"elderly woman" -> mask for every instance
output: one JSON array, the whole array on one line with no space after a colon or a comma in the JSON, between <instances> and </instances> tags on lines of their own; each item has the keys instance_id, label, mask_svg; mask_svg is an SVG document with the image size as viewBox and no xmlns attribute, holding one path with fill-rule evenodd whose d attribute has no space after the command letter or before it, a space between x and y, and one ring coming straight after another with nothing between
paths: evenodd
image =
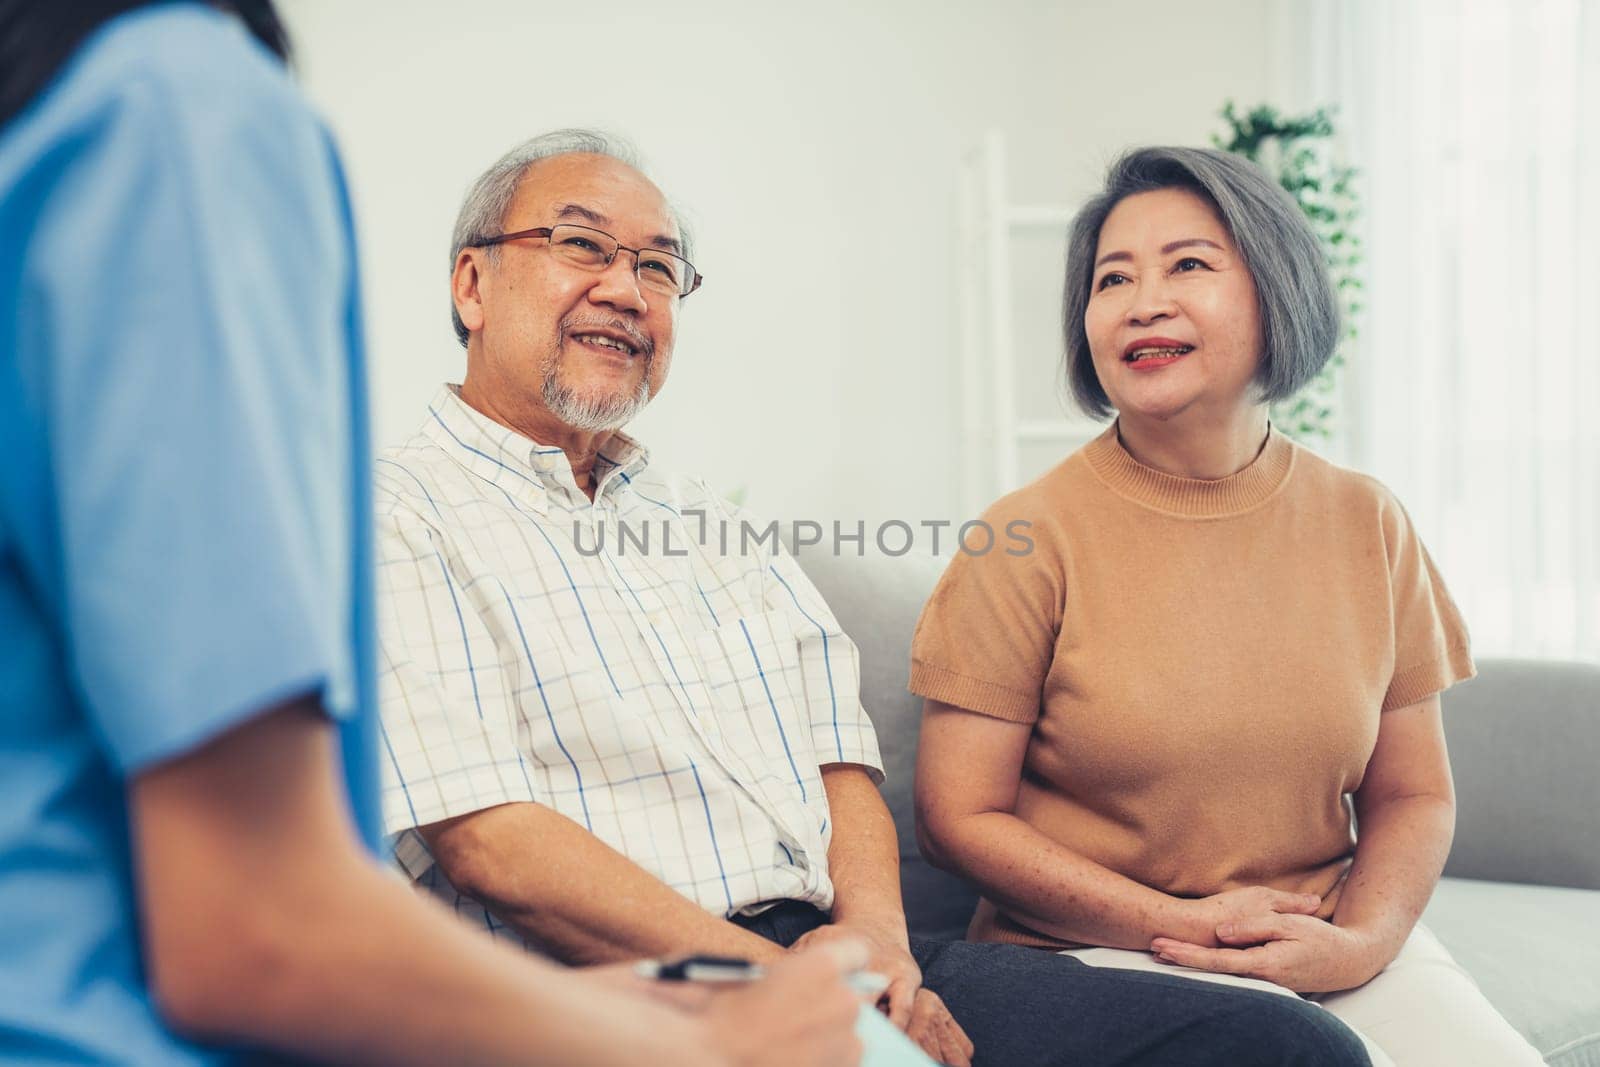
<instances>
[{"instance_id":1,"label":"elderly woman","mask_svg":"<svg viewBox=\"0 0 1600 1067\"><path fill-rule=\"evenodd\" d=\"M1254 165L1218 151L1151 147L1126 154L1072 224L1064 299L1067 376L1079 405L1115 424L1040 479L992 505L990 525L1029 521L1033 550L956 556L925 608L914 639L911 689L926 699L917 777L918 837L930 860L973 881L983 892L968 937L1066 951L1093 965L1157 970L1311 996L1363 1034L1377 1062L1508 1065L1541 1062L1417 920L1439 876L1453 835L1453 790L1441 724L1439 692L1474 673L1462 620L1401 506L1380 484L1301 449L1268 423L1268 405L1311 381L1335 347L1339 317L1319 244L1293 201Z\"/></svg>"}]
</instances>

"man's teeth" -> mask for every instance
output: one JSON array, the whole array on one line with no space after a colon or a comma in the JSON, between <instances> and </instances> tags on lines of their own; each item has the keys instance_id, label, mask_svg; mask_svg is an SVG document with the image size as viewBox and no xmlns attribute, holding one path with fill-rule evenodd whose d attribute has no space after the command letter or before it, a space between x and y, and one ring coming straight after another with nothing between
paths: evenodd
<instances>
[{"instance_id":1,"label":"man's teeth","mask_svg":"<svg viewBox=\"0 0 1600 1067\"><path fill-rule=\"evenodd\" d=\"M591 344L612 348L627 354L632 354L632 348L622 342L600 335L579 334L575 335L575 339Z\"/></svg>"},{"instance_id":2,"label":"man's teeth","mask_svg":"<svg viewBox=\"0 0 1600 1067\"><path fill-rule=\"evenodd\" d=\"M1143 348L1134 350L1129 357L1129 361L1136 361L1147 358L1160 358L1180 356L1192 350L1192 346L1177 346L1179 347Z\"/></svg>"}]
</instances>

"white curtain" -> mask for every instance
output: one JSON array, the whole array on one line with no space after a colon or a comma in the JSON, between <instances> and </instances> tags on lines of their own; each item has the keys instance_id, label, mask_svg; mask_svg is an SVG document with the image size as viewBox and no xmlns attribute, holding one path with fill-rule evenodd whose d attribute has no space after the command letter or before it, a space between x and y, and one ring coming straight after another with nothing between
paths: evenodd
<instances>
[{"instance_id":1,"label":"white curtain","mask_svg":"<svg viewBox=\"0 0 1600 1067\"><path fill-rule=\"evenodd\" d=\"M1287 95L1293 104L1337 103L1345 156L1358 167L1365 206L1366 306L1345 387L1343 456L1387 483L1404 502L1469 621L1478 654L1600 659L1600 0L1339 0L1299 6L1285 32Z\"/></svg>"}]
</instances>

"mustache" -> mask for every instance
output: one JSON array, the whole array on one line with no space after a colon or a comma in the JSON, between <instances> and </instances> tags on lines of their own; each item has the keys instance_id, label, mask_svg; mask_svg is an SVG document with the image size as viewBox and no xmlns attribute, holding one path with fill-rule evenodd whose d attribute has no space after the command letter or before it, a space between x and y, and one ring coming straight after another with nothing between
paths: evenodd
<instances>
[{"instance_id":1,"label":"mustache","mask_svg":"<svg viewBox=\"0 0 1600 1067\"><path fill-rule=\"evenodd\" d=\"M620 317L601 317L589 315L570 315L563 318L559 324L559 328L563 336L588 328L606 328L625 334L637 353L648 360L653 357L655 347L652 341L635 323Z\"/></svg>"}]
</instances>

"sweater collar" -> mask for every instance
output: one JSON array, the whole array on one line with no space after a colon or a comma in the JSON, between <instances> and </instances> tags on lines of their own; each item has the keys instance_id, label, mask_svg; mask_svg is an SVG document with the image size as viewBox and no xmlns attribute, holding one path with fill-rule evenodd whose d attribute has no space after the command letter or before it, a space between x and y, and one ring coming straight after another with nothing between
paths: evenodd
<instances>
[{"instance_id":1,"label":"sweater collar","mask_svg":"<svg viewBox=\"0 0 1600 1067\"><path fill-rule=\"evenodd\" d=\"M1143 465L1122 446L1116 422L1084 448L1085 457L1098 477L1117 495L1158 511L1187 518L1217 518L1248 511L1269 499L1290 478L1297 448L1282 433L1270 426L1265 444L1251 463L1236 473L1220 479L1200 479L1172 475Z\"/></svg>"}]
</instances>

